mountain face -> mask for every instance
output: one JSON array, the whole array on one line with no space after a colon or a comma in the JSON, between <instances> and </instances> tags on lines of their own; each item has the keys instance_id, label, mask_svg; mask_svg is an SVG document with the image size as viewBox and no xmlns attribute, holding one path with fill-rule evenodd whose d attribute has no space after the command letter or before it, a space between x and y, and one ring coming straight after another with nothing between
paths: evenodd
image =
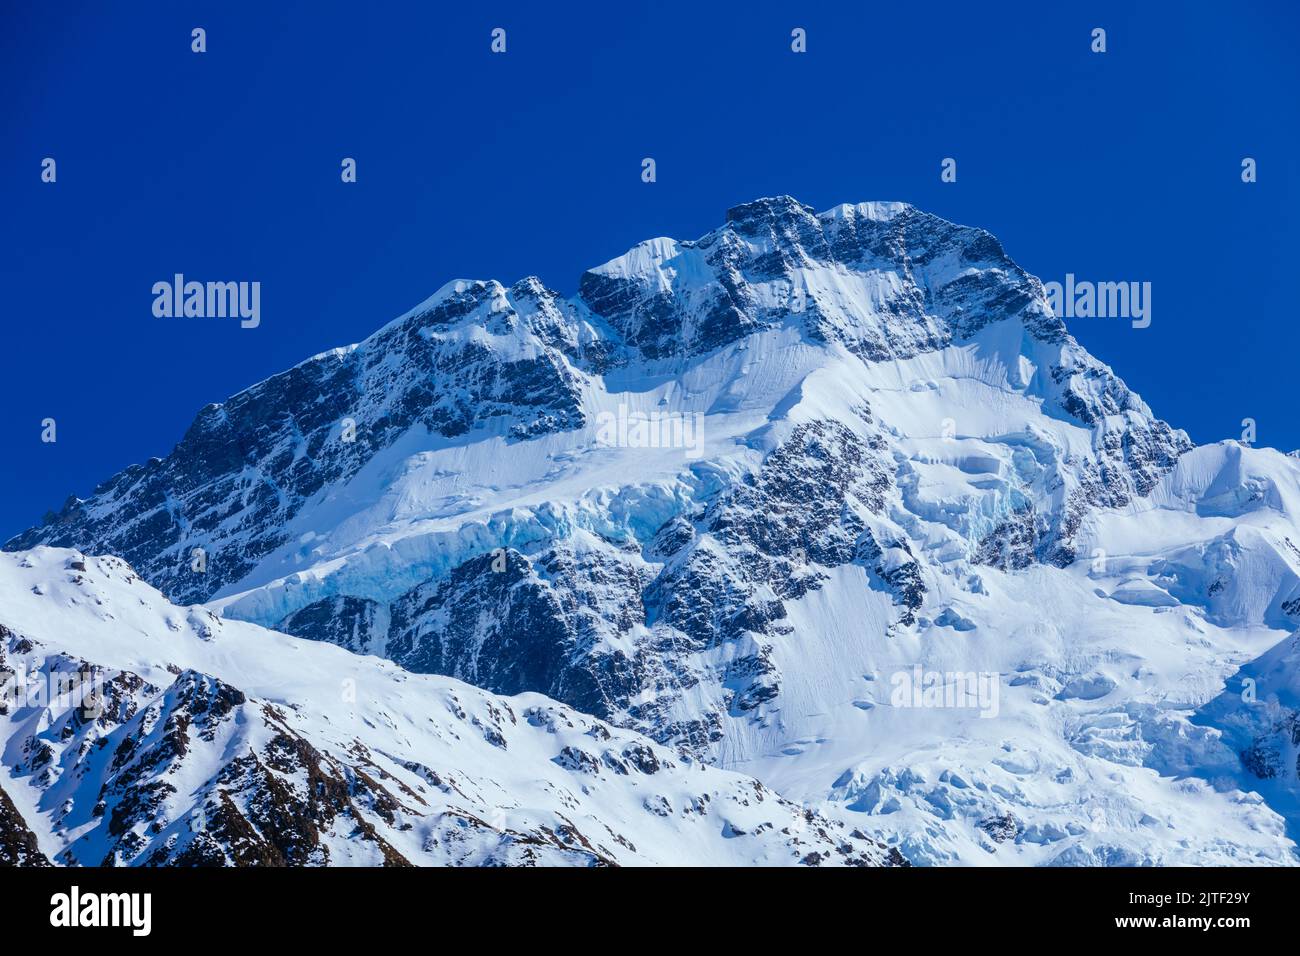
<instances>
[{"instance_id":1,"label":"mountain face","mask_svg":"<svg viewBox=\"0 0 1300 956\"><path fill-rule=\"evenodd\" d=\"M1296 703L1278 656L1300 610L1300 459L1232 443L1196 448L1082 348L1050 310L1042 284L1013 263L995 237L894 202L844 205L819 213L785 196L732 208L724 225L695 241L655 238L584 274L569 300L529 278L512 285L458 280L358 345L325 353L201 413L172 454L126 470L6 544L10 552L49 547L120 556L173 602L201 602L225 625L270 628L391 674L464 681L488 695L544 695L576 720L656 741L688 761L740 771L921 863L1295 863L1297 826ZM331 806L336 819L366 819L394 854L413 859L355 796ZM290 728L324 756L313 764L347 776L346 746ZM273 741L280 718L247 701L249 723ZM233 699L203 681L228 678L197 667L195 696ZM1248 701L1240 685L1254 671L1268 674ZM252 766L241 787L268 787ZM977 705L953 688L978 688Z\"/></svg>"}]
</instances>

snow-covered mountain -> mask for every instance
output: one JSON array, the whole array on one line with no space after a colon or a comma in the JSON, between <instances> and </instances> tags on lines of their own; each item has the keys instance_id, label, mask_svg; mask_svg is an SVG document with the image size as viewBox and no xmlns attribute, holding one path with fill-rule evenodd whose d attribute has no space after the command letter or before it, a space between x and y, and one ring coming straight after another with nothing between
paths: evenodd
<instances>
[{"instance_id":1,"label":"snow-covered mountain","mask_svg":"<svg viewBox=\"0 0 1300 956\"><path fill-rule=\"evenodd\" d=\"M49 546L120 556L173 601L197 603L276 648L304 648L252 625L310 639L343 663L387 657L386 674L447 675L497 695L543 694L620 734L643 734L691 759L743 773L923 863L1295 863L1297 833L1296 703L1286 646L1300 610L1300 460L1231 442L1196 449L1075 341L1049 309L1042 284L1013 263L993 236L896 203L863 203L818 213L784 196L732 208L724 225L696 241L653 239L586 273L570 300L527 278L511 286L458 280L358 345L325 353L201 412L172 454L126 470L5 545L13 551ZM257 675L197 669L259 698Z\"/></svg>"}]
</instances>

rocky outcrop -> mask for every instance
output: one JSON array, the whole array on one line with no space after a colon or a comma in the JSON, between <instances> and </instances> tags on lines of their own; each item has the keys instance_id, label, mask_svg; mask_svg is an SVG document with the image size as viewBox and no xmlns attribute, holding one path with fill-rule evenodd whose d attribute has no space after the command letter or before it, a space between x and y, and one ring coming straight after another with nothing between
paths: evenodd
<instances>
[{"instance_id":1,"label":"rocky outcrop","mask_svg":"<svg viewBox=\"0 0 1300 956\"><path fill-rule=\"evenodd\" d=\"M36 835L28 826L8 795L4 790L0 787L0 867L47 867L51 865L47 857L40 851Z\"/></svg>"},{"instance_id":2,"label":"rocky outcrop","mask_svg":"<svg viewBox=\"0 0 1300 956\"><path fill-rule=\"evenodd\" d=\"M309 604L283 618L276 626L277 630L307 639L335 644L355 653L382 653L387 630L388 611L385 606L371 599L347 596L336 596Z\"/></svg>"}]
</instances>

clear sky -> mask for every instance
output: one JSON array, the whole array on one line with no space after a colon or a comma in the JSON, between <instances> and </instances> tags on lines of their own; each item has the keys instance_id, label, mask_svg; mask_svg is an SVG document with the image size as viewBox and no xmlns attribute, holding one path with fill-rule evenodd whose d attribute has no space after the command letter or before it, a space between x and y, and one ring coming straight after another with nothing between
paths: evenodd
<instances>
[{"instance_id":1,"label":"clear sky","mask_svg":"<svg viewBox=\"0 0 1300 956\"><path fill-rule=\"evenodd\" d=\"M1070 330L1166 418L1202 443L1240 435L1242 418L1256 418L1260 444L1300 448L1293 396L1299 337L1294 284L1300 245L1297 206L1300 4L1278 2L774 3L463 4L460 13L433 2L286 2L94 2L3 5L0 21L0 292L4 321L0 352L0 541L129 464L168 453L199 409L322 350L356 341L456 277L515 279L531 273L569 294L583 271L654 235L694 238L721 223L729 205L785 192L819 209L841 202L900 200L995 233L1015 260L1041 278L1152 282L1152 325L1138 330L1122 320L1073 319ZM262 324L154 318L152 285L179 272L199 280L260 280ZM358 182L340 182L341 158L357 159ZM1258 160L1258 183L1241 182L1242 158ZM1090 52L1092 28L1107 29L1107 53ZM191 53L191 28L207 30L207 53ZM944 157L958 160L957 183L939 181ZM57 420L57 443L41 443L41 419ZM492 28L506 29L507 53L490 52ZM642 158L656 158L658 182L641 182ZM807 30L807 53L791 52L793 28ZM57 160L57 182L41 183L43 158Z\"/></svg>"}]
</instances>

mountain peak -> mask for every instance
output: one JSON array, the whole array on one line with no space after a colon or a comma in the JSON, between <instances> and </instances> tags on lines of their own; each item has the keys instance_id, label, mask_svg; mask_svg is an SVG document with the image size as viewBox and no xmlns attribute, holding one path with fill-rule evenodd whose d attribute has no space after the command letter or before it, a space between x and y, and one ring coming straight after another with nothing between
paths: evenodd
<instances>
[{"instance_id":1,"label":"mountain peak","mask_svg":"<svg viewBox=\"0 0 1300 956\"><path fill-rule=\"evenodd\" d=\"M1098 429L1118 413L1132 413L1141 434L1151 427L1146 407L1106 369L1073 344L1047 308L1039 283L1009 260L993 236L890 201L841 204L821 213L787 195L735 205L722 226L696 240L651 239L583 274L576 298L566 301L530 275L507 288L495 280L456 279L352 348L334 350L260 383L202 412L171 455L129 469L97 487L95 493L8 542L9 549L52 544L123 555L174 598L201 601L236 585L258 567L302 562L288 527L379 459L400 461L399 449L494 435L516 442L564 432L581 442L601 410L632 382L670 375L683 383L673 395L710 392L726 408L725 394L767 395L746 381L738 352L752 346L756 355L789 356L768 376L772 385L794 390L811 369L854 360L862 381L875 380L877 363L909 361L984 338L988 371L1066 416ZM1105 447L1105 458L1144 460L1129 489L1148 487L1185 442L1160 423L1156 436ZM1058 500L1034 536L1038 552L1055 546L1068 556L1073 531ZM189 571L195 549L222 558L203 576ZM720 377L715 384L686 386L697 373ZM133 509L138 520L122 523L114 516Z\"/></svg>"},{"instance_id":2,"label":"mountain peak","mask_svg":"<svg viewBox=\"0 0 1300 956\"><path fill-rule=\"evenodd\" d=\"M739 223L776 218L795 218L805 216L816 216L814 208L800 202L788 194L774 197L764 197L734 206L727 210L725 219L727 223Z\"/></svg>"},{"instance_id":3,"label":"mountain peak","mask_svg":"<svg viewBox=\"0 0 1300 956\"><path fill-rule=\"evenodd\" d=\"M1216 862L1283 857L1282 818L1269 806L1232 795L1262 777L1298 791L1295 743L1261 707L1255 726L1237 701L1213 730L1187 719L1245 659L1300 620L1300 462L1245 447L1193 449L1053 318L1040 283L1015 264L992 234L892 202L845 204L820 213L785 196L735 206L725 224L697 239L654 238L583 275L577 297L565 300L531 276L513 285L460 279L355 347L278 375L201 414L170 456L128 469L6 547L69 546L79 550L0 559L0 596L38 632L51 605L64 609L65 647L88 617L136 654L144 630L174 662L238 688L251 727L284 674L259 685L227 667L247 649L289 641L252 624L339 647L295 654L294 671L333 682L343 649L387 658L381 672L434 696L411 701L411 715L453 714L442 740L476 727L494 777L498 751L546 739L562 704L589 715L526 772L628 778L652 751L583 741L637 731L685 756L747 769L810 803L829 800L917 862ZM208 608L174 609L142 585L113 603L97 588L100 553L119 554L171 599L208 601ZM446 678L471 681L489 695L543 694L561 703L502 721L504 700L451 689ZM1193 763L1229 780L1241 752L1251 754L1231 791L1184 775ZM940 687L970 686L950 707L925 702ZM397 747L391 722L374 720L372 744ZM730 818L728 839L766 827L766 811L749 826ZM1224 839L1206 843L1196 817L1220 821ZM337 696L319 684L291 696L308 704ZM413 860L419 850L398 828L388 843ZM189 663L169 642L193 631ZM668 810L635 798L635 816Z\"/></svg>"},{"instance_id":4,"label":"mountain peak","mask_svg":"<svg viewBox=\"0 0 1300 956\"><path fill-rule=\"evenodd\" d=\"M854 204L846 203L839 204L818 214L819 218L826 220L836 220L854 217L861 217L874 222L886 222L915 209L908 203L896 201L869 201Z\"/></svg>"}]
</instances>

